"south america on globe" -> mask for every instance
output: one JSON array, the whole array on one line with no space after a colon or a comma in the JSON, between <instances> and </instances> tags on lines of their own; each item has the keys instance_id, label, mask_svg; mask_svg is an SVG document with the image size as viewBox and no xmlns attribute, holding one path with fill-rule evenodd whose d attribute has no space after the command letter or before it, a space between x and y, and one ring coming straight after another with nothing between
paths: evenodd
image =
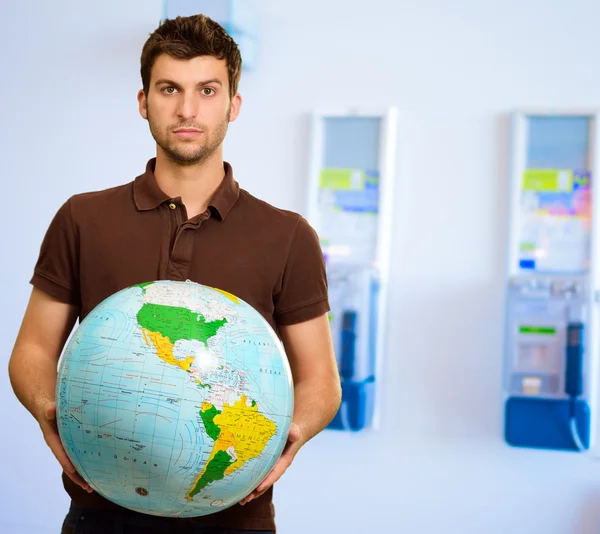
<instances>
[{"instance_id":1,"label":"south america on globe","mask_svg":"<svg viewBox=\"0 0 600 534\"><path fill-rule=\"evenodd\" d=\"M266 320L246 302L225 291L188 281L182 282L160 280L139 284L122 290L104 300L86 316L68 341L59 364L56 393L58 433L71 462L93 490L107 499L133 511L165 517L192 517L210 514L232 506L249 494L267 476L284 449L293 414L293 385L290 367L281 341Z\"/></svg>"}]
</instances>

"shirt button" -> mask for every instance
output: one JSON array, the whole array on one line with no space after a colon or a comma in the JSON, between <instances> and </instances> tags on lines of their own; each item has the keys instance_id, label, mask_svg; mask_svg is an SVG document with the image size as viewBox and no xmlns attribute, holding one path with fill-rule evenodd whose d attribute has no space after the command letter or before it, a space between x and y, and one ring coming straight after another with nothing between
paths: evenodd
<instances>
[{"instance_id":1,"label":"shirt button","mask_svg":"<svg viewBox=\"0 0 600 534\"><path fill-rule=\"evenodd\" d=\"M177 207L177 205L176 204L171 202L170 204L169 202L169 207L171 210L175 210Z\"/></svg>"}]
</instances>

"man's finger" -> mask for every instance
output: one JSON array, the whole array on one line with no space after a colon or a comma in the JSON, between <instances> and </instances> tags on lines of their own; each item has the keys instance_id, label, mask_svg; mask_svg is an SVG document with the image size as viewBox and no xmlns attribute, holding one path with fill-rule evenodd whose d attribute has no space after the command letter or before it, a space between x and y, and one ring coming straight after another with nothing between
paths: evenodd
<instances>
[{"instance_id":1,"label":"man's finger","mask_svg":"<svg viewBox=\"0 0 600 534\"><path fill-rule=\"evenodd\" d=\"M49 447L65 472L73 482L80 486L86 491L91 492L92 490L85 480L78 474L76 470L65 451L57 435L50 435L47 440Z\"/></svg>"},{"instance_id":2,"label":"man's finger","mask_svg":"<svg viewBox=\"0 0 600 534\"><path fill-rule=\"evenodd\" d=\"M271 471L263 481L256 488L253 493L258 493L253 498L259 496L271 487L282 476L289 466L291 462L285 459L280 458Z\"/></svg>"},{"instance_id":3,"label":"man's finger","mask_svg":"<svg viewBox=\"0 0 600 534\"><path fill-rule=\"evenodd\" d=\"M67 473L75 473L76 470L67 455L58 436L50 434L51 435L46 436L46 442L60 464Z\"/></svg>"},{"instance_id":4,"label":"man's finger","mask_svg":"<svg viewBox=\"0 0 600 534\"><path fill-rule=\"evenodd\" d=\"M85 490L91 492L91 488L88 484L77 472L75 468L68 458L64 450L61 446L56 447L49 443L49 447L57 459L64 471L71 480Z\"/></svg>"},{"instance_id":5,"label":"man's finger","mask_svg":"<svg viewBox=\"0 0 600 534\"><path fill-rule=\"evenodd\" d=\"M91 487L79 474L75 472L74 474L67 473L67 476L76 484L89 493L93 491Z\"/></svg>"},{"instance_id":6,"label":"man's finger","mask_svg":"<svg viewBox=\"0 0 600 534\"><path fill-rule=\"evenodd\" d=\"M252 492L238 503L242 506L266 492L285 472L292 462L297 452L295 444L300 439L300 430L297 424L292 424L288 436L288 440L284 449L280 457L266 478Z\"/></svg>"},{"instance_id":7,"label":"man's finger","mask_svg":"<svg viewBox=\"0 0 600 534\"><path fill-rule=\"evenodd\" d=\"M254 499L257 494L257 492L255 491L253 491L239 502L239 504L243 506L244 505Z\"/></svg>"},{"instance_id":8,"label":"man's finger","mask_svg":"<svg viewBox=\"0 0 600 534\"><path fill-rule=\"evenodd\" d=\"M263 492L271 486L282 476L286 469L287 469L288 465L282 465L282 462L278 462L273 469L269 474L259 485L255 490L259 492Z\"/></svg>"},{"instance_id":9,"label":"man's finger","mask_svg":"<svg viewBox=\"0 0 600 534\"><path fill-rule=\"evenodd\" d=\"M48 402L45 406L43 412L46 419L46 423L40 422L43 432L45 440L54 455L66 474L72 481L83 489L90 493L93 491L91 487L77 472L74 466L70 460L64 448L59 436L56 424L56 404L53 402Z\"/></svg>"}]
</instances>

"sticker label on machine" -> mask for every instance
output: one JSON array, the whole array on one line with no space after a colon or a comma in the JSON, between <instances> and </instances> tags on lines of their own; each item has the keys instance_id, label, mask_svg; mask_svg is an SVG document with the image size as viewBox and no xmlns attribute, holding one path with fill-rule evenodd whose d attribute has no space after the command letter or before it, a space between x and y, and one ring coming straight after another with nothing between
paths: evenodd
<instances>
[{"instance_id":1,"label":"sticker label on machine","mask_svg":"<svg viewBox=\"0 0 600 534\"><path fill-rule=\"evenodd\" d=\"M519 265L520 269L549 272L582 272L587 270L589 266L590 227L591 219L591 173L587 171L560 169L529 169L524 172L521 188L521 222L519 246Z\"/></svg>"},{"instance_id":2,"label":"sticker label on machine","mask_svg":"<svg viewBox=\"0 0 600 534\"><path fill-rule=\"evenodd\" d=\"M374 169L349 169L325 168L320 171L319 206L322 219L320 237L323 250L328 261L341 263L369 265L375 258L379 209L379 172Z\"/></svg>"}]
</instances>

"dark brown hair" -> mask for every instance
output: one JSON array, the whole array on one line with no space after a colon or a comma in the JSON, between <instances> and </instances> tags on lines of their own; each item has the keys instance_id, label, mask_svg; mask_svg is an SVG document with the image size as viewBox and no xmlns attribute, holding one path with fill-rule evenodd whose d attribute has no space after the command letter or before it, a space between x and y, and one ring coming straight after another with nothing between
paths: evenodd
<instances>
[{"instance_id":1,"label":"dark brown hair","mask_svg":"<svg viewBox=\"0 0 600 534\"><path fill-rule=\"evenodd\" d=\"M187 17L177 17L173 19L166 19L150 36L144 45L141 56L141 74L144 93L148 95L152 68L157 57L163 53L177 59L190 59L200 56L212 56L221 60L225 60L228 72L230 98L236 94L241 74L242 61L238 47L234 40L228 35L223 27L205 15L200 14Z\"/></svg>"}]
</instances>

